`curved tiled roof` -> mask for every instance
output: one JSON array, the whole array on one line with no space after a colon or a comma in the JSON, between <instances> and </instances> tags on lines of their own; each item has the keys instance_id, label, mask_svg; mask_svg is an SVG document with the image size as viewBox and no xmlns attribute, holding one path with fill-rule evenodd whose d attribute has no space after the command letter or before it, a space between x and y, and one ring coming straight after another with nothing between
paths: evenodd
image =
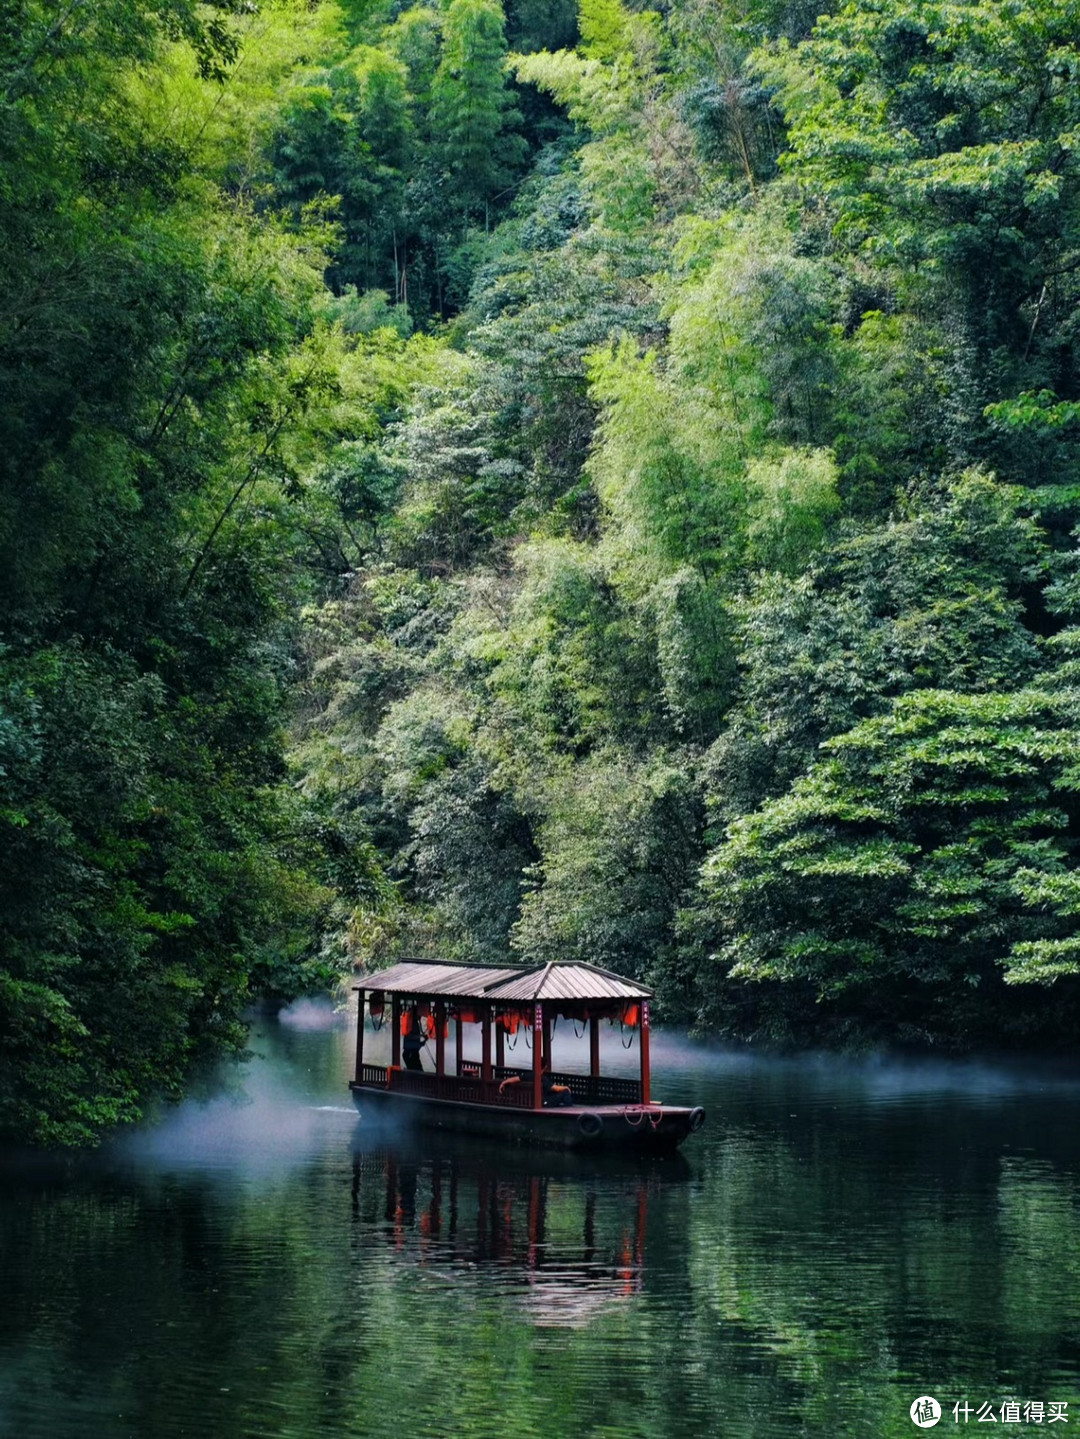
<instances>
[{"instance_id":1,"label":"curved tiled roof","mask_svg":"<svg viewBox=\"0 0 1080 1439\"><path fill-rule=\"evenodd\" d=\"M637 983L587 963L553 962L545 966L500 968L495 966L454 964L437 961L407 960L383 971L365 975L359 988L427 997L447 997L497 1003L526 1003L556 1000L598 1002L609 1000L651 998L651 991Z\"/></svg>"}]
</instances>

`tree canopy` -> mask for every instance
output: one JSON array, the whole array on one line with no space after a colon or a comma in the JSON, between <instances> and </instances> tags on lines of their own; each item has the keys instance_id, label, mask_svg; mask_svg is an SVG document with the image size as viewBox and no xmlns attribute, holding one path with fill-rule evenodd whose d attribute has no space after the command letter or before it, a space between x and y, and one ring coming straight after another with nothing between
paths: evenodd
<instances>
[{"instance_id":1,"label":"tree canopy","mask_svg":"<svg viewBox=\"0 0 1080 1439\"><path fill-rule=\"evenodd\" d=\"M665 1016L733 1036L949 1043L1064 1043L1080 999L1077 853L1080 194L1076 169L1080 16L1072 0L857 0L829 9L782 0L644 11L618 0L452 0L428 6L108 0L88 7L19 0L0 36L0 428L0 1128L39 1143L79 1143L185 1089L213 1055L243 1045L243 1010L405 953L598 961L655 983Z\"/></svg>"}]
</instances>

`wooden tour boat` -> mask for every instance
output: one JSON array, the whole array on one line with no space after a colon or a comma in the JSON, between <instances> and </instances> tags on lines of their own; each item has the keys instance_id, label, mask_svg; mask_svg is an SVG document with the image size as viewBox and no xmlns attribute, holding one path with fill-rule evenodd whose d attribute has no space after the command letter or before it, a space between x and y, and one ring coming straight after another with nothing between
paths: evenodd
<instances>
[{"instance_id":1,"label":"wooden tour boat","mask_svg":"<svg viewBox=\"0 0 1080 1439\"><path fill-rule=\"evenodd\" d=\"M649 989L589 964L562 962L529 969L410 960L367 978L359 986L355 1077L349 1086L364 1117L412 1121L427 1126L501 1137L530 1145L570 1149L672 1151L704 1122L704 1109L666 1105L651 1100ZM640 1055L640 1078L606 1077L600 1073L600 1034L602 1021L619 1022L623 1032L636 1037ZM569 1021L580 1036L589 1035L588 1073L554 1071L551 1060L553 1028L559 1020ZM365 1013L375 1029L391 1025L391 1063L385 1066L364 1062ZM418 1025L433 1042L434 1072L422 1069L415 1041L408 1041ZM531 1061L526 1068L507 1065L505 1053L522 1036ZM466 1025L480 1030L480 1059L464 1058ZM456 1028L454 1071L446 1071L446 1042L451 1021Z\"/></svg>"}]
</instances>

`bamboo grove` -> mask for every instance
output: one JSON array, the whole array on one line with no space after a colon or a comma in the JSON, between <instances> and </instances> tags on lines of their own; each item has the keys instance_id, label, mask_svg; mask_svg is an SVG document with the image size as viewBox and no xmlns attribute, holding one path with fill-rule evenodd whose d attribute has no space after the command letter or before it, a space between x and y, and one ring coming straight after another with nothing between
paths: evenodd
<instances>
[{"instance_id":1,"label":"bamboo grove","mask_svg":"<svg viewBox=\"0 0 1080 1439\"><path fill-rule=\"evenodd\" d=\"M389 0L11 1L0 29L0 847L0 1129L38 1143L80 1144L186 1090L215 1056L244 1046L243 1010L409 954L587 960L654 983L664 1017L721 1036L785 1043L1061 1046L1075 1031L1080 993L1080 568L1075 528L1080 517L1080 4L1073 0L852 0L681 0L651 11L613 0Z\"/></svg>"}]
</instances>

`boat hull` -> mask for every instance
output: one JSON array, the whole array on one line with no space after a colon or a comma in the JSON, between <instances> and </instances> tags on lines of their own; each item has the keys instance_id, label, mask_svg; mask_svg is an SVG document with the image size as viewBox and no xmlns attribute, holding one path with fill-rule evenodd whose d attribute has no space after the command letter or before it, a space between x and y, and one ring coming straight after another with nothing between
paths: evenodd
<instances>
[{"instance_id":1,"label":"boat hull","mask_svg":"<svg viewBox=\"0 0 1080 1439\"><path fill-rule=\"evenodd\" d=\"M565 1106L537 1110L468 1103L406 1093L395 1093L377 1086L352 1083L349 1087L362 1118L379 1123L397 1123L490 1137L525 1146L578 1151L671 1153L705 1121L703 1109L655 1105Z\"/></svg>"}]
</instances>

